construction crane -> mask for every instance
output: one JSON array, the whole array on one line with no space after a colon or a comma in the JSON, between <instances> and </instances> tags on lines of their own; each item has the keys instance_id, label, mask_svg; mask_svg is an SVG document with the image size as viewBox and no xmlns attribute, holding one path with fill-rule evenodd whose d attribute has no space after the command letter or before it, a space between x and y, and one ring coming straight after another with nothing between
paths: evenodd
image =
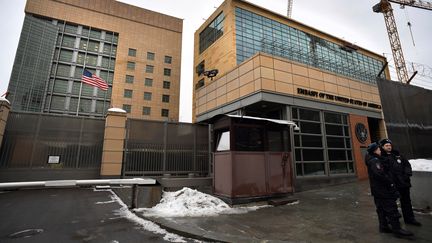
<instances>
[{"instance_id":1,"label":"construction crane","mask_svg":"<svg viewBox=\"0 0 432 243\"><path fill-rule=\"evenodd\" d=\"M409 6L428 10L432 10L432 3L424 1L418 0L382 0L373 7L373 11L379 13L383 13L388 34L392 51L394 61L397 74L399 81L405 83L409 84L414 77L416 72L409 78L407 69L403 54L395 20L392 8L390 2L399 4L402 6Z\"/></svg>"},{"instance_id":2,"label":"construction crane","mask_svg":"<svg viewBox=\"0 0 432 243\"><path fill-rule=\"evenodd\" d=\"M291 18L292 12L293 0L288 0L287 15L288 18Z\"/></svg>"}]
</instances>

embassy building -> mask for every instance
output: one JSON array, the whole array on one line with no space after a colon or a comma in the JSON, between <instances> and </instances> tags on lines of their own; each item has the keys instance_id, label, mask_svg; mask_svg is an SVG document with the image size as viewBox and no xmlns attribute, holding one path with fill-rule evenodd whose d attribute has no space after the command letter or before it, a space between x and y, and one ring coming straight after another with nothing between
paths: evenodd
<instances>
[{"instance_id":1,"label":"embassy building","mask_svg":"<svg viewBox=\"0 0 432 243\"><path fill-rule=\"evenodd\" d=\"M111 0L80 1L76 0L28 0L25 9L26 14L10 80L7 99L11 102L12 111L21 111L51 113L76 116L103 117L109 107L119 107L127 111L128 117L141 119L178 121L179 110L182 20L177 18ZM106 91L80 82L84 69L108 82L109 87Z\"/></svg>"},{"instance_id":2,"label":"embassy building","mask_svg":"<svg viewBox=\"0 0 432 243\"><path fill-rule=\"evenodd\" d=\"M290 140L293 176L304 188L322 182L340 181L367 178L363 155L368 143L384 136L386 132L381 107L380 96L376 82L376 78L387 60L382 56L284 16L242 0L226 0L221 5L195 33L193 119L198 122L209 121L217 115L226 114L294 121L301 131L291 131ZM217 76L210 78L205 75L207 71L218 69ZM215 131L215 149L222 140L220 135ZM384 69L380 78L390 78L388 69ZM257 136L267 136L263 133Z\"/></svg>"}]
</instances>

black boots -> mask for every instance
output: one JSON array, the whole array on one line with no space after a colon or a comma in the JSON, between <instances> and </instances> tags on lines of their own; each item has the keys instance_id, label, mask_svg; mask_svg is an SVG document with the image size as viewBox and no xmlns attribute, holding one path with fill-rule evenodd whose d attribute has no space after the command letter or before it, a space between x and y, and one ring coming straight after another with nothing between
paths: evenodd
<instances>
[{"instance_id":1,"label":"black boots","mask_svg":"<svg viewBox=\"0 0 432 243\"><path fill-rule=\"evenodd\" d=\"M406 220L405 223L408 224L417 226L421 226L422 224L415 219L410 219L412 220Z\"/></svg>"},{"instance_id":2,"label":"black boots","mask_svg":"<svg viewBox=\"0 0 432 243\"><path fill-rule=\"evenodd\" d=\"M394 235L398 237L404 237L413 236L413 233L407 230L405 230L401 228L397 229L394 229L392 230Z\"/></svg>"},{"instance_id":3,"label":"black boots","mask_svg":"<svg viewBox=\"0 0 432 243\"><path fill-rule=\"evenodd\" d=\"M393 232L391 228L387 226L380 226L379 228L379 232L382 233L391 233Z\"/></svg>"}]
</instances>

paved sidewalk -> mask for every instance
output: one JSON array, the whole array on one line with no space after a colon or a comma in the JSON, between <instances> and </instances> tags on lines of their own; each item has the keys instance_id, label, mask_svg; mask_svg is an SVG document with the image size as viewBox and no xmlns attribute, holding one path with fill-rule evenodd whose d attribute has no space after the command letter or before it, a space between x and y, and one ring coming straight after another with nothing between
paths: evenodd
<instances>
[{"instance_id":1,"label":"paved sidewalk","mask_svg":"<svg viewBox=\"0 0 432 243\"><path fill-rule=\"evenodd\" d=\"M299 204L265 208L245 214L235 215L222 215L214 217L157 218L150 219L168 230L182 234L186 236L209 241L240 242L404 242L408 240L395 238L392 234L378 233L378 222L374 204L369 192L369 185L368 181L363 181L324 188L294 194L299 200ZM401 225L416 234L411 240L418 242L432 242L432 214L416 214L417 219L423 223L422 227Z\"/></svg>"}]
</instances>

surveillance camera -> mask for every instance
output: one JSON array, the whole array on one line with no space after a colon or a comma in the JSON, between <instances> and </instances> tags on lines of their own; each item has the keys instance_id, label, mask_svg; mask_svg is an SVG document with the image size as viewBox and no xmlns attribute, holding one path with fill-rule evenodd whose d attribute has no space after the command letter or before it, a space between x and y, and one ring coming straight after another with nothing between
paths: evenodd
<instances>
[{"instance_id":1,"label":"surveillance camera","mask_svg":"<svg viewBox=\"0 0 432 243\"><path fill-rule=\"evenodd\" d=\"M299 132L300 131L300 127L296 126L294 127L294 131Z\"/></svg>"}]
</instances>

